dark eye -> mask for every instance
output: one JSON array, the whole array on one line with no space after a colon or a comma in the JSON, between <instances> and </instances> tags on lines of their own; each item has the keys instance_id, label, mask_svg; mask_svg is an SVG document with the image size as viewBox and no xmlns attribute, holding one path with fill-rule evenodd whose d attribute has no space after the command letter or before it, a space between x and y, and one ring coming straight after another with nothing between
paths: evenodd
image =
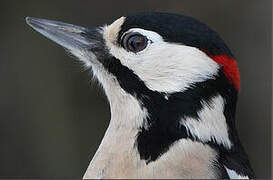
<instances>
[{"instance_id":1,"label":"dark eye","mask_svg":"<svg viewBox=\"0 0 273 180\"><path fill-rule=\"evenodd\" d=\"M122 39L122 43L121 41L123 48L124 48L128 51L130 51L136 53L141 51L146 48L146 47L148 43L148 39L144 36L138 33L128 33L130 34L125 34L123 38Z\"/></svg>"}]
</instances>

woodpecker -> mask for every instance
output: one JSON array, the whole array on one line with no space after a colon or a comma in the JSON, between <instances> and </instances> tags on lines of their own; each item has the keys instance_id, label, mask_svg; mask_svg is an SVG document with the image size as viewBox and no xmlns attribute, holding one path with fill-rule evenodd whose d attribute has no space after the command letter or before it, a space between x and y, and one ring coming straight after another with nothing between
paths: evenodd
<instances>
[{"instance_id":1,"label":"woodpecker","mask_svg":"<svg viewBox=\"0 0 273 180\"><path fill-rule=\"evenodd\" d=\"M201 178L247 179L255 177L246 153L239 139L235 124L236 103L239 90L239 72L237 64L231 51L217 33L206 25L191 17L170 13L151 12L147 13L138 13L117 19L112 24L99 27L87 28L56 21L27 17L26 21L34 29L63 47L85 64L90 69L101 84L109 101L111 112L111 119L106 133L83 178L178 178L182 179Z\"/></svg>"}]
</instances>

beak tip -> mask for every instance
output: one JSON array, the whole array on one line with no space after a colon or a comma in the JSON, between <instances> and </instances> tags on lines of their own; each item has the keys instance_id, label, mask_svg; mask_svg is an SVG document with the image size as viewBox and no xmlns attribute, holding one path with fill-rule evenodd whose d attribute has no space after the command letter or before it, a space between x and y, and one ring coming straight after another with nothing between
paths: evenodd
<instances>
[{"instance_id":1,"label":"beak tip","mask_svg":"<svg viewBox=\"0 0 273 180\"><path fill-rule=\"evenodd\" d=\"M25 20L28 25L32 27L33 25L32 20L33 22L33 18L28 16L29 17L25 17Z\"/></svg>"},{"instance_id":2,"label":"beak tip","mask_svg":"<svg viewBox=\"0 0 273 180\"><path fill-rule=\"evenodd\" d=\"M82 27L57 21L49 20L26 16L25 19L26 23L32 28L36 31L40 33L49 39L53 41L67 49L73 49L78 48L85 49L91 45L89 44L93 44L90 39L85 36L85 32L87 32L87 28Z\"/></svg>"},{"instance_id":3,"label":"beak tip","mask_svg":"<svg viewBox=\"0 0 273 180\"><path fill-rule=\"evenodd\" d=\"M31 20L31 17L28 16L26 17L25 18L26 23L28 23L28 25Z\"/></svg>"},{"instance_id":4,"label":"beak tip","mask_svg":"<svg viewBox=\"0 0 273 180\"><path fill-rule=\"evenodd\" d=\"M47 24L43 23L43 19L36 18L27 16L26 18L25 16L25 20L27 24L28 25L35 30L39 32L40 32L40 30L44 29L46 25Z\"/></svg>"}]
</instances>

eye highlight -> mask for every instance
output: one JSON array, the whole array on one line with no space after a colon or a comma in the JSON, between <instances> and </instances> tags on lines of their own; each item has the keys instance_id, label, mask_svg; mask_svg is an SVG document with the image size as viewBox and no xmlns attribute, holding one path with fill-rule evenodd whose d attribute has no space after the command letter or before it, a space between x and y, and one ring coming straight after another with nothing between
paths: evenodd
<instances>
[{"instance_id":1,"label":"eye highlight","mask_svg":"<svg viewBox=\"0 0 273 180\"><path fill-rule=\"evenodd\" d=\"M126 49L128 51L136 53L141 51L147 47L148 43L148 39L146 37L139 33L133 32L135 33L129 33L124 35L121 41L121 43L122 47Z\"/></svg>"}]
</instances>

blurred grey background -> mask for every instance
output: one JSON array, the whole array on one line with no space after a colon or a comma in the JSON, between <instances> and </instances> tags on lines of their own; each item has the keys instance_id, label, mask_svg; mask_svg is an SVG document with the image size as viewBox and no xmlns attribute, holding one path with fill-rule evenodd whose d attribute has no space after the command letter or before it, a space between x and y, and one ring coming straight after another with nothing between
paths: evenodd
<instances>
[{"instance_id":1,"label":"blurred grey background","mask_svg":"<svg viewBox=\"0 0 273 180\"><path fill-rule=\"evenodd\" d=\"M0 129L0 177L81 178L82 177L102 138L109 122L110 117L109 106L103 92L96 84L92 82L90 72L85 70L81 64L68 56L63 49L39 34L26 25L23 17L30 16L58 20L84 26L95 26L110 23L118 17L131 13L147 11L161 11L186 14L192 16L209 25L219 33L231 49L236 57L241 73L241 89L237 111L237 127L241 138L257 176L261 178L269 178L271 174L271 121L272 77L271 44L272 22L272 0L212 0L208 1L200 0L174 0L170 1L158 0L149 1L145 0L131 1L122 0L118 1L102 0L97 1L85 0L63 0L53 1L31 0L10 0L1 2L0 13L1 24L0 29Z\"/></svg>"}]
</instances>

